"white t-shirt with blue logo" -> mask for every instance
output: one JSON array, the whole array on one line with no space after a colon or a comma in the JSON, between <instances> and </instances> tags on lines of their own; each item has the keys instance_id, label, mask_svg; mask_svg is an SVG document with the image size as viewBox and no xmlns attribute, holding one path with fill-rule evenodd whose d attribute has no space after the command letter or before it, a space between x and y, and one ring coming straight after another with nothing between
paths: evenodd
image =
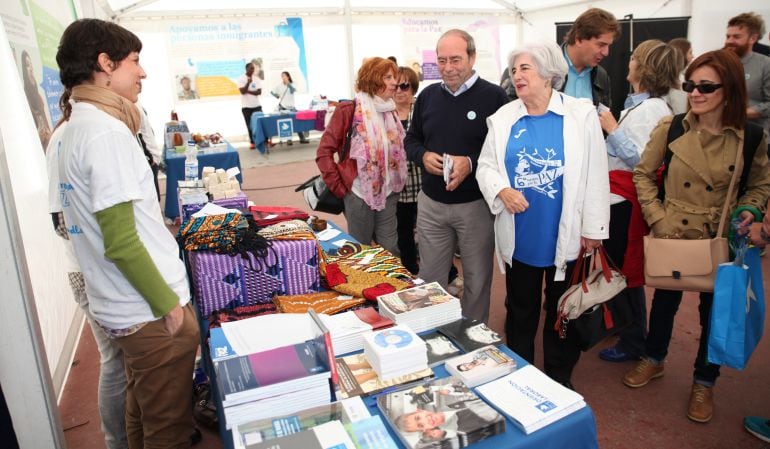
<instances>
[{"instance_id":1,"label":"white t-shirt with blue logo","mask_svg":"<svg viewBox=\"0 0 770 449\"><path fill-rule=\"evenodd\" d=\"M534 267L549 267L554 263L563 196L564 146L563 135L563 117L549 110L542 116L524 116L512 125L506 150L505 161L511 186L524 195L530 206L525 212L514 214L515 230L515 247L513 259Z\"/></svg>"}]
</instances>

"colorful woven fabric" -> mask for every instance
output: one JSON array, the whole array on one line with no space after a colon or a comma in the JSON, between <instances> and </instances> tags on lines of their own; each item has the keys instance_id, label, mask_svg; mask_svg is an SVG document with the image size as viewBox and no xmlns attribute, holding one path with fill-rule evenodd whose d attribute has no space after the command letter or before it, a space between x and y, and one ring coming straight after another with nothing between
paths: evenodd
<instances>
[{"instance_id":1,"label":"colorful woven fabric","mask_svg":"<svg viewBox=\"0 0 770 449\"><path fill-rule=\"evenodd\" d=\"M289 220L299 220L303 221L308 219L309 215L305 212L291 207L267 206L252 206L248 208L252 214L257 225L262 227L271 225Z\"/></svg>"},{"instance_id":2,"label":"colorful woven fabric","mask_svg":"<svg viewBox=\"0 0 770 449\"><path fill-rule=\"evenodd\" d=\"M331 288L338 292L357 297L364 297L364 290L377 286L382 289L381 284L388 284L394 287L395 291L411 287L411 284L392 277L388 277L380 273L370 273L363 271L357 270L346 265L339 264L337 265L330 264L326 267L336 267L331 269L333 272L337 268L345 275L346 282L335 285Z\"/></svg>"},{"instance_id":3,"label":"colorful woven fabric","mask_svg":"<svg viewBox=\"0 0 770 449\"><path fill-rule=\"evenodd\" d=\"M212 251L193 251L188 253L191 267L191 276L197 304L203 316L208 316L212 311L239 306L266 303L271 303L274 295L301 294L320 291L319 265L316 241L302 240L274 240L265 257L257 257L248 251L245 258L240 255L219 254Z\"/></svg>"},{"instance_id":4,"label":"colorful woven fabric","mask_svg":"<svg viewBox=\"0 0 770 449\"><path fill-rule=\"evenodd\" d=\"M304 220L287 220L289 221L284 221L264 227L258 231L259 234L267 238L275 238L285 236L291 236L298 235L302 237L295 239L307 239L306 236L310 234L311 238L315 239L313 232L309 225Z\"/></svg>"},{"instance_id":5,"label":"colorful woven fabric","mask_svg":"<svg viewBox=\"0 0 770 449\"><path fill-rule=\"evenodd\" d=\"M249 226L240 213L229 213L221 215L216 215L192 218L182 223L176 237L185 250L189 251L210 250L221 252L232 252L237 247L239 239L239 228L245 228Z\"/></svg>"},{"instance_id":6,"label":"colorful woven fabric","mask_svg":"<svg viewBox=\"0 0 770 449\"><path fill-rule=\"evenodd\" d=\"M277 313L277 309L274 303L269 303L265 304L260 304L245 306L239 306L232 309L225 309L214 311L209 318L209 329L221 327L222 323L236 321L262 315Z\"/></svg>"},{"instance_id":7,"label":"colorful woven fabric","mask_svg":"<svg viewBox=\"0 0 770 449\"><path fill-rule=\"evenodd\" d=\"M305 313L311 308L318 313L322 313L330 315L355 308L365 303L365 298L342 295L338 292L334 291L324 291L326 292L313 293L300 295L276 296L273 298L273 302L277 307L278 311L286 313Z\"/></svg>"},{"instance_id":8,"label":"colorful woven fabric","mask_svg":"<svg viewBox=\"0 0 770 449\"><path fill-rule=\"evenodd\" d=\"M235 197L212 200L210 202L228 209L246 210L248 207L248 196L243 192L239 192ZM205 206L208 203L181 204L182 195L178 195L179 209L182 221L186 220Z\"/></svg>"},{"instance_id":9,"label":"colorful woven fabric","mask_svg":"<svg viewBox=\"0 0 770 449\"><path fill-rule=\"evenodd\" d=\"M356 270L371 273L379 274L406 282L408 286L412 286L414 277L411 274L401 263L400 259L392 255L390 252L378 245L371 246L355 243L347 242L338 250L337 255L330 256L326 255L326 264L335 263L350 267Z\"/></svg>"}]
</instances>

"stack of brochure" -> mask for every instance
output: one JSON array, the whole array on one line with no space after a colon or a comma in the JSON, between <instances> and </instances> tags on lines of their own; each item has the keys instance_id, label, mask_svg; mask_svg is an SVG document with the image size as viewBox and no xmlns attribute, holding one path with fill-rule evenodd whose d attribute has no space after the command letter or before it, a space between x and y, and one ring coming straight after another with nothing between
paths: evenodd
<instances>
[{"instance_id":1,"label":"stack of brochure","mask_svg":"<svg viewBox=\"0 0 770 449\"><path fill-rule=\"evenodd\" d=\"M550 424L586 406L585 402L582 396L556 382L532 365L525 365L512 373L478 387L476 391L497 409L509 417L524 433L529 434Z\"/></svg>"},{"instance_id":2,"label":"stack of brochure","mask_svg":"<svg viewBox=\"0 0 770 449\"><path fill-rule=\"evenodd\" d=\"M380 315L373 307L362 308L332 315L320 314L320 318L327 327L331 335L332 345L336 356L362 350L364 342L363 335L374 330L384 329L393 326L393 321Z\"/></svg>"},{"instance_id":3,"label":"stack of brochure","mask_svg":"<svg viewBox=\"0 0 770 449\"><path fill-rule=\"evenodd\" d=\"M453 376L460 378L467 386L472 388L491 381L509 373L516 369L516 361L511 357L495 346L487 346L457 357L452 358L446 361L445 366L446 370Z\"/></svg>"},{"instance_id":4,"label":"stack of brochure","mask_svg":"<svg viewBox=\"0 0 770 449\"><path fill-rule=\"evenodd\" d=\"M286 414L331 402L330 381L336 381L336 367L328 333L315 312L305 314L287 314L265 315L240 321L224 323L222 327L211 329L209 342L215 375L227 430L241 423L282 414Z\"/></svg>"},{"instance_id":5,"label":"stack of brochure","mask_svg":"<svg viewBox=\"0 0 770 449\"><path fill-rule=\"evenodd\" d=\"M339 398L346 398L358 396L366 396L389 390L393 390L401 386L421 381L425 379L434 377L434 371L429 368L400 376L384 381L379 378L362 352L335 359L339 376Z\"/></svg>"},{"instance_id":6,"label":"stack of brochure","mask_svg":"<svg viewBox=\"0 0 770 449\"><path fill-rule=\"evenodd\" d=\"M388 329L377 331L364 335L364 355L380 379L384 381L428 368L427 350L425 342L408 327L400 325Z\"/></svg>"},{"instance_id":7,"label":"stack of brochure","mask_svg":"<svg viewBox=\"0 0 770 449\"><path fill-rule=\"evenodd\" d=\"M384 316L391 319L397 324L407 325L416 332L423 332L457 320L462 317L462 311L459 299L446 292L437 281L392 293L378 296L379 311Z\"/></svg>"},{"instance_id":8,"label":"stack of brochure","mask_svg":"<svg viewBox=\"0 0 770 449\"><path fill-rule=\"evenodd\" d=\"M462 319L440 326L436 330L450 339L456 344L465 352L469 352L489 345L493 345L501 343L500 336L483 322L467 318Z\"/></svg>"},{"instance_id":9,"label":"stack of brochure","mask_svg":"<svg viewBox=\"0 0 770 449\"><path fill-rule=\"evenodd\" d=\"M430 381L408 390L402 390L381 395L377 399L377 403L382 413L405 446L411 449L425 449L462 448L485 439L505 432L505 418L483 401L457 378L448 377ZM488 447L496 448L506 446L499 441L495 443L490 441Z\"/></svg>"}]
</instances>

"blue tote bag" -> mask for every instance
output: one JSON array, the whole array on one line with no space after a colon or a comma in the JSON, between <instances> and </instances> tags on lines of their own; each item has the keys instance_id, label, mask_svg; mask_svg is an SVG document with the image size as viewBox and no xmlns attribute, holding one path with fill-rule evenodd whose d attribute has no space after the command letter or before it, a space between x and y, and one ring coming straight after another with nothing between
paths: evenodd
<instances>
[{"instance_id":1,"label":"blue tote bag","mask_svg":"<svg viewBox=\"0 0 770 449\"><path fill-rule=\"evenodd\" d=\"M710 320L710 329L708 341L708 362L728 366L739 370L743 369L761 338L763 333L765 310L764 295L759 248L749 248L744 255L743 265L736 265L732 263L721 264L718 269L715 283L713 303Z\"/></svg>"}]
</instances>

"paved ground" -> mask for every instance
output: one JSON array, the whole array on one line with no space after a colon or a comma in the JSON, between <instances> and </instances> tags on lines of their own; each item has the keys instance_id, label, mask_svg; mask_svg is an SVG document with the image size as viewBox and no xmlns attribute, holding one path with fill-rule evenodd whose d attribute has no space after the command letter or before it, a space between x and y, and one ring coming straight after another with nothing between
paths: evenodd
<instances>
[{"instance_id":1,"label":"paved ground","mask_svg":"<svg viewBox=\"0 0 770 449\"><path fill-rule=\"evenodd\" d=\"M742 429L742 417L748 414L770 415L770 342L761 342L747 368L742 372L725 368L715 390L716 414L709 424L696 424L685 418L691 380L692 364L697 348L699 332L696 296L686 295L677 318L665 375L641 389L629 389L620 380L625 371L634 367L633 363L611 364L598 360L597 351L613 343L609 340L584 354L574 373L573 382L595 413L601 449L648 449L652 448L701 449L757 449L770 447L747 433ZM294 187L318 172L313 162L318 136L314 134L314 140L310 145L276 146L265 156L238 143L244 175L244 189L251 200L258 204L292 206L305 209L301 195L294 192ZM96 387L98 375L98 357L90 329L86 326L76 354L73 368L60 404L60 412L68 444L72 448L104 448L96 406ZM503 332L505 286L503 275L494 272L490 326L499 332ZM223 447L217 434L205 431L203 443L196 447L203 449ZM765 279L770 279L770 255L762 260ZM344 218L340 216L324 216L344 226ZM537 366L542 367L539 341ZM766 324L766 335L770 324Z\"/></svg>"}]
</instances>

